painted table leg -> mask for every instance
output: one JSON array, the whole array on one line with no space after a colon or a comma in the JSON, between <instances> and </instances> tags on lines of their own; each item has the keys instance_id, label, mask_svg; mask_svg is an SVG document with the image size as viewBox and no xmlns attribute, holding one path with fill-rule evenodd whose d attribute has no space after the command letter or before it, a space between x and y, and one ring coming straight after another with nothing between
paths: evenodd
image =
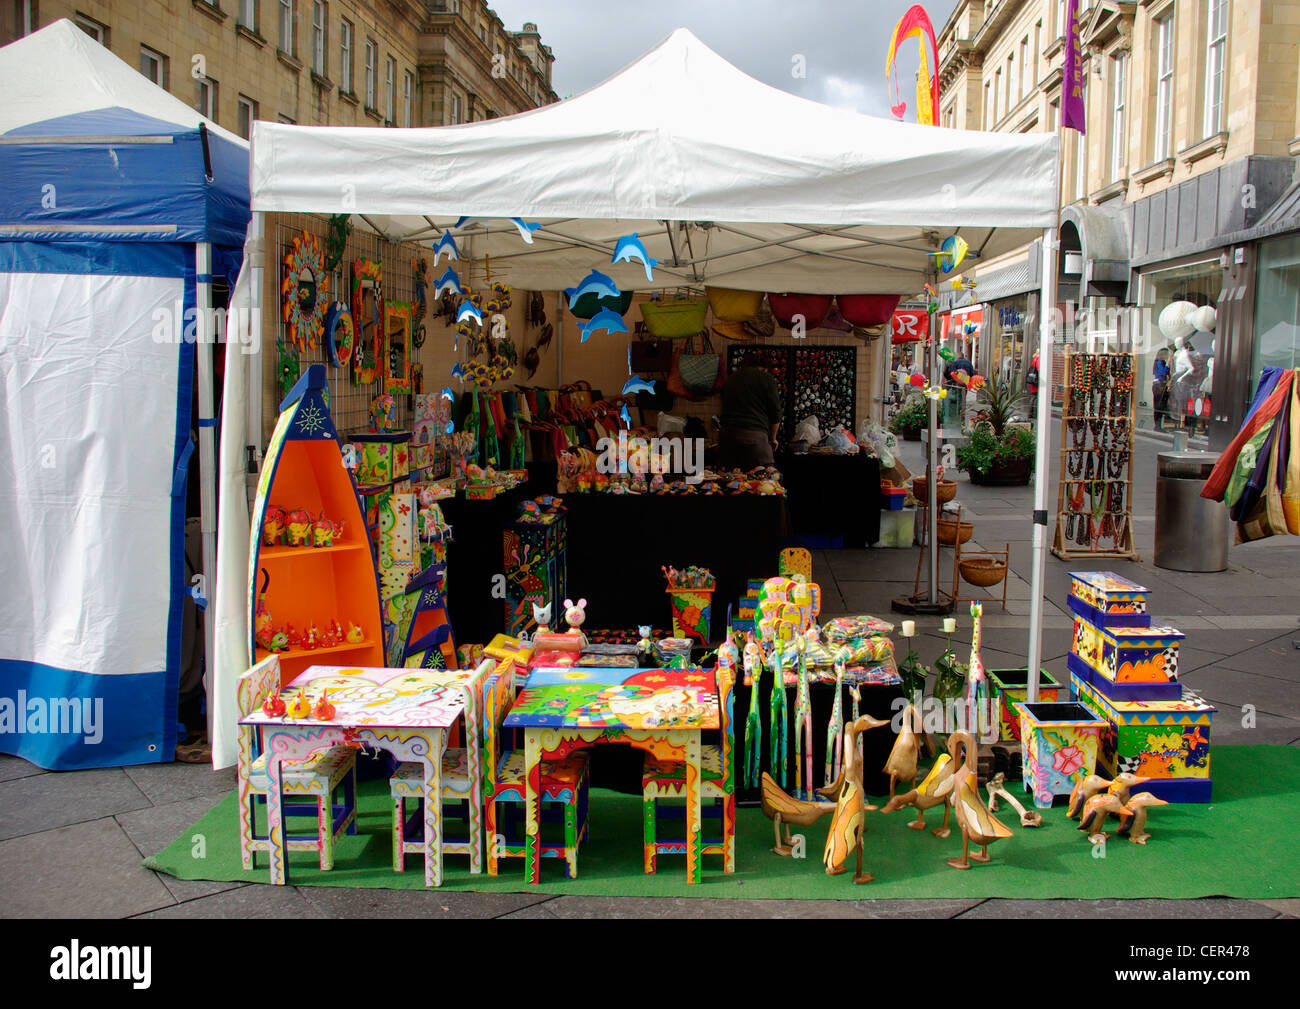
<instances>
[{"instance_id":1,"label":"painted table leg","mask_svg":"<svg viewBox=\"0 0 1300 1009\"><path fill-rule=\"evenodd\" d=\"M539 794L541 754L539 730L527 729L525 735L525 875L527 883L535 885L540 883L540 798Z\"/></svg>"},{"instance_id":2,"label":"painted table leg","mask_svg":"<svg viewBox=\"0 0 1300 1009\"><path fill-rule=\"evenodd\" d=\"M687 865L688 883L697 883L701 880L702 846L701 764L702 760L701 735L697 730L689 733L686 743L686 815Z\"/></svg>"},{"instance_id":3,"label":"painted table leg","mask_svg":"<svg viewBox=\"0 0 1300 1009\"><path fill-rule=\"evenodd\" d=\"M445 734L439 730L431 730L425 738L427 745L422 748L424 817L425 871L425 887L440 887L442 880L443 856L442 835L441 768L446 739Z\"/></svg>"},{"instance_id":4,"label":"painted table leg","mask_svg":"<svg viewBox=\"0 0 1300 1009\"><path fill-rule=\"evenodd\" d=\"M287 881L287 837L282 798L282 763L280 753L273 749L267 751L266 770L268 779L267 800L268 826L267 832L270 879L271 885L285 885Z\"/></svg>"}]
</instances>

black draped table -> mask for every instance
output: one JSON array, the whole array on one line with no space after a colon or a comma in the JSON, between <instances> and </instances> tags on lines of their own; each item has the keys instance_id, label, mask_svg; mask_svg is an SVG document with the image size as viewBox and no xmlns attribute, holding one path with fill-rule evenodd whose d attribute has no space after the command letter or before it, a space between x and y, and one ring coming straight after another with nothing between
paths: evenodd
<instances>
[{"instance_id":1,"label":"black draped table","mask_svg":"<svg viewBox=\"0 0 1300 1009\"><path fill-rule=\"evenodd\" d=\"M813 453L795 454L782 452L776 455L775 464L781 472L788 499L792 535L797 537L842 538L844 548L866 548L879 539L879 513L881 505L879 460L865 453L850 455Z\"/></svg>"}]
</instances>

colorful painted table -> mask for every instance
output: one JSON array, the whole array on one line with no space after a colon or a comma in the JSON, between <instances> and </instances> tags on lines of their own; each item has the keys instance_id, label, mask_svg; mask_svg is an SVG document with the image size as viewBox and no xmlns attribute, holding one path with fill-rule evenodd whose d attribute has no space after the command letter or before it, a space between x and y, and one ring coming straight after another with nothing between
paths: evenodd
<instances>
[{"instance_id":1,"label":"colorful painted table","mask_svg":"<svg viewBox=\"0 0 1300 1009\"><path fill-rule=\"evenodd\" d=\"M700 881L703 843L701 828L701 739L703 731L720 729L720 714L715 675L712 670L684 669L543 668L533 669L503 725L523 729L525 738L526 878L530 884L540 883L540 804L538 794L541 760L562 758L575 751L599 743L625 743L661 758L686 764L686 798L687 879L692 884Z\"/></svg>"},{"instance_id":2,"label":"colorful painted table","mask_svg":"<svg viewBox=\"0 0 1300 1009\"><path fill-rule=\"evenodd\" d=\"M260 709L240 721L260 730L269 784L267 797L271 884L287 884L288 866L284 848L285 828L281 799L281 761L303 760L334 745L369 746L385 749L397 759L418 762L423 768L425 886L442 884L441 761L446 745L447 731L464 713L465 701L461 686L447 682L445 671L406 669L311 666L292 680L281 694L286 703L303 690L314 704L325 690L336 711L329 721L270 716Z\"/></svg>"}]
</instances>

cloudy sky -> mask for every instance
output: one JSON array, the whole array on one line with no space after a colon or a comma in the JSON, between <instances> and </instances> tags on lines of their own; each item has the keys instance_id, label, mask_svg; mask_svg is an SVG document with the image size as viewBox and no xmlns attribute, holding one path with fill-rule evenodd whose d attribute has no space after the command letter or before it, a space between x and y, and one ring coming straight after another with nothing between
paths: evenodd
<instances>
[{"instance_id":1,"label":"cloudy sky","mask_svg":"<svg viewBox=\"0 0 1300 1009\"><path fill-rule=\"evenodd\" d=\"M553 85L561 98L576 94L605 79L681 26L689 29L714 50L754 78L806 98L876 116L889 117L890 98L884 75L885 56L894 25L911 3L906 0L749 0L604 0L490 0L507 29L518 31L527 20L537 23L543 42L551 46L555 55ZM899 60L899 88L908 106L906 118L913 121L917 44L910 39ZM954 7L956 0L938 0L926 6L937 36ZM799 79L792 74L796 56L802 56L807 76Z\"/></svg>"}]
</instances>

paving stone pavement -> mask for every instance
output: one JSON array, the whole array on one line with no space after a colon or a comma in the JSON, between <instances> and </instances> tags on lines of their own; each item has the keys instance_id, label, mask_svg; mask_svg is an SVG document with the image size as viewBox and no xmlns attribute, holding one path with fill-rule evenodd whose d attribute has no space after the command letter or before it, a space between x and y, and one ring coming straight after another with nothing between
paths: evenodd
<instances>
[{"instance_id":1,"label":"paving stone pavement","mask_svg":"<svg viewBox=\"0 0 1300 1009\"><path fill-rule=\"evenodd\" d=\"M233 787L233 773L182 763L51 774L14 757L0 756L0 914L13 917L332 918L818 917L1071 918L1300 917L1300 900L899 900L809 901L625 898L344 889L178 881L142 868L141 859L165 847ZM1300 736L1300 597L1300 542L1284 537L1232 548L1227 572L1190 575L1153 566L1155 442L1140 440L1135 465L1135 502L1141 561L1065 562L1048 555L1045 581L1044 666L1063 675L1072 626L1065 607L1069 570L1108 568L1150 587L1153 613L1189 633L1180 661L1183 679L1217 705L1215 742L1297 745ZM989 667L1023 664L1027 647L1031 562L1031 488L979 488L960 475L958 496L965 519L976 523L974 542L993 549L1010 543L1012 568L1006 613L995 603L985 605L984 659ZM825 614L871 612L888 616L892 597L911 594L919 550L815 551L814 574L823 587ZM918 618L917 650L928 663L944 648L939 618ZM921 468L920 447L907 444L901 457L914 470ZM962 629L953 639L958 650L968 642L969 616L959 613ZM1051 487L1048 509L1055 513L1056 487Z\"/></svg>"}]
</instances>

